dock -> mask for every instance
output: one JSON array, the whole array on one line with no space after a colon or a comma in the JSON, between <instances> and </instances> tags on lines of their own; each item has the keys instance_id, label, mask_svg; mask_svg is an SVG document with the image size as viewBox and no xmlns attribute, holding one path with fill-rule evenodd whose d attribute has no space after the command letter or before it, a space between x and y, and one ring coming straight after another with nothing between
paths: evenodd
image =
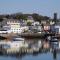
<instances>
[{"instance_id":1,"label":"dock","mask_svg":"<svg viewBox=\"0 0 60 60\"><path fill-rule=\"evenodd\" d=\"M27 38L44 38L48 36L55 36L55 34L53 33L22 33L20 34L19 35L19 36Z\"/></svg>"}]
</instances>

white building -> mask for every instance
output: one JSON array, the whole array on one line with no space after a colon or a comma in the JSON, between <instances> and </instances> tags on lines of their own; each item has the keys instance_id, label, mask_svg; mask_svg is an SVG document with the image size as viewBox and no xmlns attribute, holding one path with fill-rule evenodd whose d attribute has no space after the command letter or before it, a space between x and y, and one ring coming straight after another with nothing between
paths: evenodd
<instances>
[{"instance_id":1,"label":"white building","mask_svg":"<svg viewBox=\"0 0 60 60\"><path fill-rule=\"evenodd\" d=\"M49 19L49 23L50 25L54 25L55 23L54 19Z\"/></svg>"},{"instance_id":2,"label":"white building","mask_svg":"<svg viewBox=\"0 0 60 60\"><path fill-rule=\"evenodd\" d=\"M20 33L21 29L20 28L20 21L15 19L8 19L7 22L8 26L9 24L11 28L10 29L11 32L16 33Z\"/></svg>"},{"instance_id":3,"label":"white building","mask_svg":"<svg viewBox=\"0 0 60 60\"><path fill-rule=\"evenodd\" d=\"M41 24L37 21L36 21L32 23L33 26L37 26Z\"/></svg>"},{"instance_id":4,"label":"white building","mask_svg":"<svg viewBox=\"0 0 60 60\"><path fill-rule=\"evenodd\" d=\"M7 30L12 33L20 33L25 31L23 30L28 30L28 27L26 26L21 26L21 22L19 20L15 19L7 19L7 22L5 26L2 27L6 30ZM23 24L23 23L22 22L22 24Z\"/></svg>"},{"instance_id":5,"label":"white building","mask_svg":"<svg viewBox=\"0 0 60 60\"><path fill-rule=\"evenodd\" d=\"M46 24L48 22L45 20L41 20L41 24Z\"/></svg>"},{"instance_id":6,"label":"white building","mask_svg":"<svg viewBox=\"0 0 60 60\"><path fill-rule=\"evenodd\" d=\"M55 25L55 28L54 26L56 33L57 31L59 35L60 33L60 25Z\"/></svg>"}]
</instances>

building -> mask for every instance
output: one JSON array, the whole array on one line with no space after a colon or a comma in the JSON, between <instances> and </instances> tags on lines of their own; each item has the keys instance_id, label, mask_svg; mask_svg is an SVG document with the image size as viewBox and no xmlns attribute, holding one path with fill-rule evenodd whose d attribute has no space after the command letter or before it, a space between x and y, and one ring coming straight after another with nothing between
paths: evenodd
<instances>
[{"instance_id":1,"label":"building","mask_svg":"<svg viewBox=\"0 0 60 60\"><path fill-rule=\"evenodd\" d=\"M43 29L41 25L37 26L29 26L29 31L32 32L36 33L41 32L42 32Z\"/></svg>"},{"instance_id":2,"label":"building","mask_svg":"<svg viewBox=\"0 0 60 60\"><path fill-rule=\"evenodd\" d=\"M44 25L44 29L43 27L44 31L50 31L50 25L46 25L48 24Z\"/></svg>"},{"instance_id":3,"label":"building","mask_svg":"<svg viewBox=\"0 0 60 60\"><path fill-rule=\"evenodd\" d=\"M55 25L57 22L57 13L54 13L54 15Z\"/></svg>"},{"instance_id":4,"label":"building","mask_svg":"<svg viewBox=\"0 0 60 60\"><path fill-rule=\"evenodd\" d=\"M54 20L57 20L57 13L54 13Z\"/></svg>"},{"instance_id":5,"label":"building","mask_svg":"<svg viewBox=\"0 0 60 60\"><path fill-rule=\"evenodd\" d=\"M34 21L33 17L32 16L28 16L27 21L28 22L29 22L33 23Z\"/></svg>"},{"instance_id":6,"label":"building","mask_svg":"<svg viewBox=\"0 0 60 60\"><path fill-rule=\"evenodd\" d=\"M20 20L14 19L8 19L7 22L8 25L10 25L10 31L13 33L21 33L29 29L28 28L27 26L21 26L21 24ZM23 24L23 23L22 22L22 24Z\"/></svg>"},{"instance_id":7,"label":"building","mask_svg":"<svg viewBox=\"0 0 60 60\"><path fill-rule=\"evenodd\" d=\"M55 23L56 22L52 19L50 19L50 25L54 25Z\"/></svg>"},{"instance_id":8,"label":"building","mask_svg":"<svg viewBox=\"0 0 60 60\"><path fill-rule=\"evenodd\" d=\"M54 29L55 27L55 32L59 34L60 34L60 25L56 24L55 23Z\"/></svg>"},{"instance_id":9,"label":"building","mask_svg":"<svg viewBox=\"0 0 60 60\"><path fill-rule=\"evenodd\" d=\"M44 24L49 24L49 18L48 20L44 19L45 20L41 20L41 24L46 25Z\"/></svg>"},{"instance_id":10,"label":"building","mask_svg":"<svg viewBox=\"0 0 60 60\"><path fill-rule=\"evenodd\" d=\"M10 25L10 31L14 33L20 33L20 21L15 19L8 19L7 22L8 25Z\"/></svg>"},{"instance_id":11,"label":"building","mask_svg":"<svg viewBox=\"0 0 60 60\"><path fill-rule=\"evenodd\" d=\"M26 26L26 22L24 23L23 21L15 19L5 19L5 17L2 23L2 30L1 28L0 33L4 33L2 32L7 33L19 33L19 34L27 30L28 30L28 26Z\"/></svg>"},{"instance_id":12,"label":"building","mask_svg":"<svg viewBox=\"0 0 60 60\"><path fill-rule=\"evenodd\" d=\"M31 24L34 26L39 26L41 24L37 21L36 21Z\"/></svg>"}]
</instances>

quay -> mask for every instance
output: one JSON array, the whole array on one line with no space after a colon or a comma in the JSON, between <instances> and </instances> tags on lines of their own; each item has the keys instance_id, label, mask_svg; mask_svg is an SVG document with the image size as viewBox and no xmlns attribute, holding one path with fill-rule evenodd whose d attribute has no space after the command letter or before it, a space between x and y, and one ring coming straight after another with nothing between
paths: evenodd
<instances>
[{"instance_id":1,"label":"quay","mask_svg":"<svg viewBox=\"0 0 60 60\"><path fill-rule=\"evenodd\" d=\"M10 34L0 34L0 36L6 38L11 39L13 35L14 36L16 35L19 36L26 38L44 38L48 36L55 36L55 33L27 33L15 34L12 33L12 35Z\"/></svg>"},{"instance_id":2,"label":"quay","mask_svg":"<svg viewBox=\"0 0 60 60\"><path fill-rule=\"evenodd\" d=\"M55 33L23 33L19 34L19 36L27 38L44 38L48 36L55 36Z\"/></svg>"}]
</instances>

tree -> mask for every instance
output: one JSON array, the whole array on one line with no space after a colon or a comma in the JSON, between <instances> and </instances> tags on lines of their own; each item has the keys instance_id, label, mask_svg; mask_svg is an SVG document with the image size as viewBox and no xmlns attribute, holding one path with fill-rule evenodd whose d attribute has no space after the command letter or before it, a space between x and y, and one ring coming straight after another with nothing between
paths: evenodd
<instances>
[{"instance_id":1,"label":"tree","mask_svg":"<svg viewBox=\"0 0 60 60\"><path fill-rule=\"evenodd\" d=\"M50 17L40 15L35 13L32 14L32 15L35 21L37 21L41 22L41 20L48 20L49 18Z\"/></svg>"},{"instance_id":2,"label":"tree","mask_svg":"<svg viewBox=\"0 0 60 60\"><path fill-rule=\"evenodd\" d=\"M33 13L32 16L36 22L37 19L39 22L39 15L35 13Z\"/></svg>"},{"instance_id":3,"label":"tree","mask_svg":"<svg viewBox=\"0 0 60 60\"><path fill-rule=\"evenodd\" d=\"M0 18L0 22L4 21L3 20L3 18Z\"/></svg>"},{"instance_id":4,"label":"tree","mask_svg":"<svg viewBox=\"0 0 60 60\"><path fill-rule=\"evenodd\" d=\"M16 15L16 19L18 19L27 20L27 16L23 15L25 14L19 14L21 15Z\"/></svg>"},{"instance_id":5,"label":"tree","mask_svg":"<svg viewBox=\"0 0 60 60\"><path fill-rule=\"evenodd\" d=\"M32 23L31 22L27 22L27 25L30 26L31 26Z\"/></svg>"},{"instance_id":6,"label":"tree","mask_svg":"<svg viewBox=\"0 0 60 60\"><path fill-rule=\"evenodd\" d=\"M4 17L8 18L11 16L7 15Z\"/></svg>"}]
</instances>

